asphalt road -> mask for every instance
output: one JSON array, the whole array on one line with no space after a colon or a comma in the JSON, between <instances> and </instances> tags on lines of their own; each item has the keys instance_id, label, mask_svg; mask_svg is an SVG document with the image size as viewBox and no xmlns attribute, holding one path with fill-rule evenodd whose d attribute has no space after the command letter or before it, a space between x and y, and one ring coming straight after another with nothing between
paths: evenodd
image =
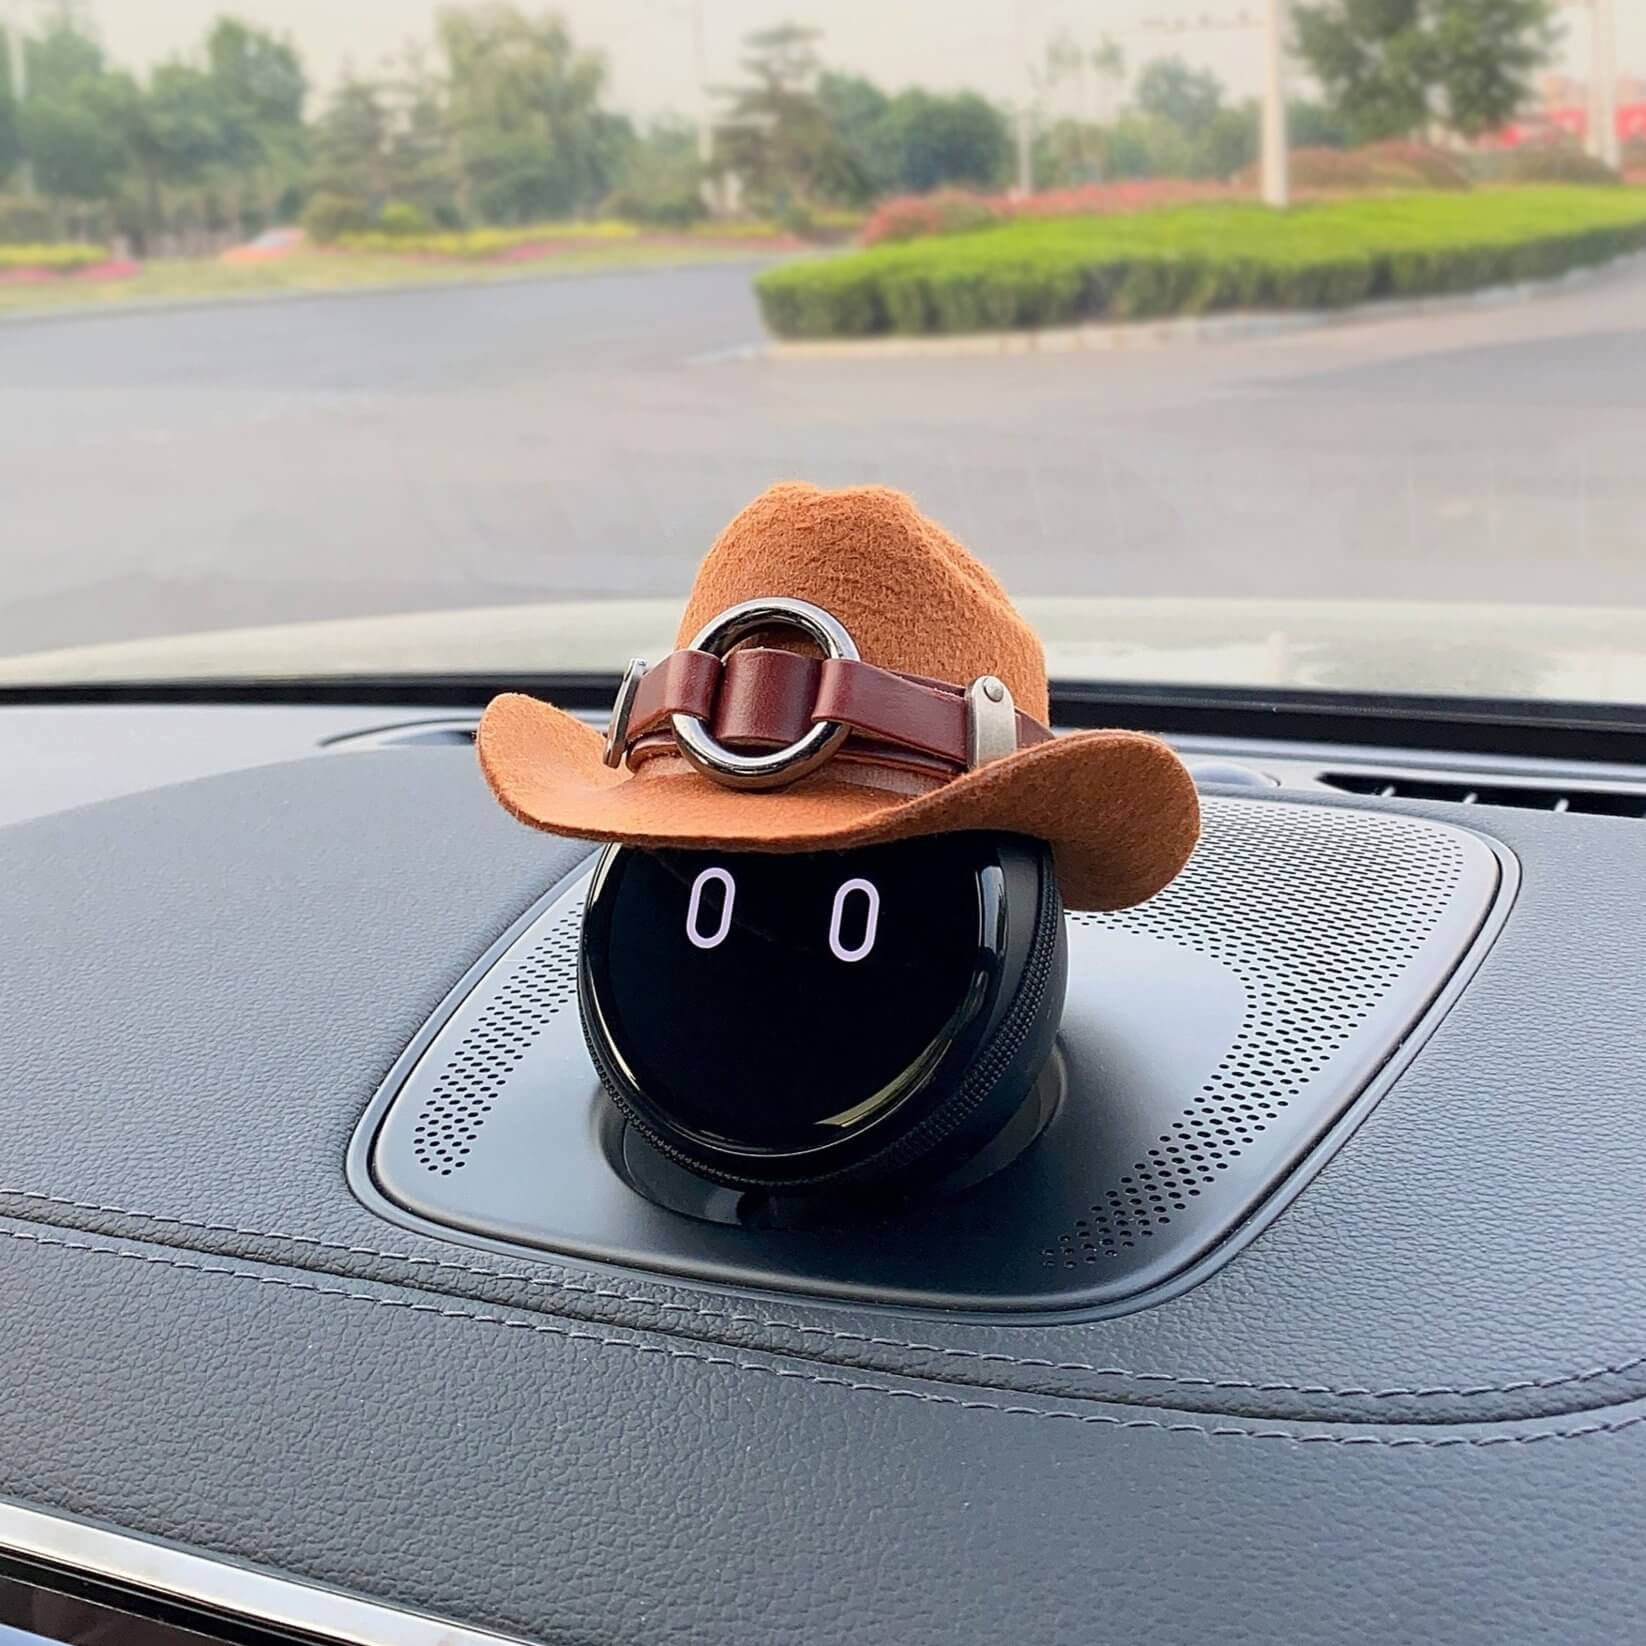
<instances>
[{"instance_id":1,"label":"asphalt road","mask_svg":"<svg viewBox=\"0 0 1646 1646\"><path fill-rule=\"evenodd\" d=\"M746 266L699 267L503 285L0 324L0 653L237 624L551 598L680 591L720 523L773 479L889 483L908 489L1024 593L1496 599L1646 605L1646 273L1637 266L1583 289L1512 306L1370 323L1287 337L1084 355L909 361L770 361L748 356L760 334Z\"/></svg>"}]
</instances>

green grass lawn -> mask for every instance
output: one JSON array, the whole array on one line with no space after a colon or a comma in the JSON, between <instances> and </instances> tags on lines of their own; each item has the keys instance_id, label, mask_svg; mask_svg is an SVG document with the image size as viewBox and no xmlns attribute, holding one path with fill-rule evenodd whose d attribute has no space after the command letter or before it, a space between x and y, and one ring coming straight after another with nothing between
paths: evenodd
<instances>
[{"instance_id":1,"label":"green grass lawn","mask_svg":"<svg viewBox=\"0 0 1646 1646\"><path fill-rule=\"evenodd\" d=\"M766 323L780 338L969 332L1238 309L1326 308L1380 298L1462 291L1551 275L1646 247L1646 190L1555 186L1387 196L1305 205L1281 213L1246 204L1199 205L1120 216L1020 220L963 234L938 236L772 270L758 277L757 289Z\"/></svg>"},{"instance_id":2,"label":"green grass lawn","mask_svg":"<svg viewBox=\"0 0 1646 1646\"><path fill-rule=\"evenodd\" d=\"M598 272L746 259L762 253L724 244L658 244L619 240L597 242L535 261L492 265L362 252L304 252L266 263L236 266L213 259L158 260L145 265L133 278L103 281L61 279L29 285L0 285L0 318L51 311L115 309L126 305L260 297L279 293L340 291L467 282L505 282Z\"/></svg>"}]
</instances>

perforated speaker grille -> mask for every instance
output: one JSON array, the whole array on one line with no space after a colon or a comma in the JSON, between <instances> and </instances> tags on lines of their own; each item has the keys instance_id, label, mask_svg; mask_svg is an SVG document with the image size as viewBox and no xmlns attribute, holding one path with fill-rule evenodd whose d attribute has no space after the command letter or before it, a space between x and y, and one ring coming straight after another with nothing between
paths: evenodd
<instances>
[{"instance_id":1,"label":"perforated speaker grille","mask_svg":"<svg viewBox=\"0 0 1646 1646\"><path fill-rule=\"evenodd\" d=\"M425 1170L444 1177L462 1168L493 1105L508 1080L547 1023L565 1007L574 1006L581 904L564 913L510 971L433 1081L416 1116L412 1134L412 1155Z\"/></svg>"},{"instance_id":2,"label":"perforated speaker grille","mask_svg":"<svg viewBox=\"0 0 1646 1646\"><path fill-rule=\"evenodd\" d=\"M1098 1263L1153 1237L1214 1186L1220 1173L1269 1130L1400 981L1454 899L1466 865L1465 838L1410 820L1343 812L1303 811L1288 815L1281 839L1272 809L1225 807L1181 878L1145 906L1113 914L1076 913L1069 917L1078 926L1132 933L1208 955L1234 972L1245 987L1245 1007L1235 1040L1184 1110L1096 1196L1085 1215L1041 1255L1047 1264ZM1282 869L1287 882L1284 898L1265 897L1256 879Z\"/></svg>"},{"instance_id":3,"label":"perforated speaker grille","mask_svg":"<svg viewBox=\"0 0 1646 1646\"><path fill-rule=\"evenodd\" d=\"M371 1112L371 1196L396 1215L491 1240L717 1279L914 1305L999 1311L1110 1307L1151 1291L1254 1226L1253 1215L1345 1119L1376 1100L1376 1079L1422 1043L1436 998L1474 952L1504 883L1498 853L1478 834L1419 818L1265 800L1207 799L1204 840L1181 878L1152 902L1123 914L1070 916L1070 984L1060 1039L1067 1095L1036 1147L959 1199L914 1207L887 1230L765 1231L709 1224L652 1209L613 1170L599 1119L606 1111L575 1011L576 955L584 882L566 885L464 995L442 1011L443 1027Z\"/></svg>"}]
</instances>

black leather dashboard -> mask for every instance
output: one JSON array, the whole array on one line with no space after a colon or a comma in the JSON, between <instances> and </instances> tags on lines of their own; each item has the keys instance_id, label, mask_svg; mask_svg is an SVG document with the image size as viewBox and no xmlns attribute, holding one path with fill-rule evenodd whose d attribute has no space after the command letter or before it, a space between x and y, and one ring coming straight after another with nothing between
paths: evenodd
<instances>
[{"instance_id":1,"label":"black leather dashboard","mask_svg":"<svg viewBox=\"0 0 1646 1646\"><path fill-rule=\"evenodd\" d=\"M996 1327L709 1291L608 1270L488 1254L383 1223L351 1195L342 1168L350 1133L394 1059L459 976L581 853L516 827L497 811L461 749L319 755L138 792L0 828L0 1275L6 1323L0 1493L507 1632L553 1641L1445 1641L1620 1640L1637 1632L1646 1495L1645 1042L1640 1026L1646 830L1638 821L1480 808L1468 821L1506 843L1523 869L1515 908L1467 991L1359 1132L1278 1221L1214 1277L1177 1299L1115 1320ZM1455 822L1455 806L1387 802Z\"/></svg>"}]
</instances>

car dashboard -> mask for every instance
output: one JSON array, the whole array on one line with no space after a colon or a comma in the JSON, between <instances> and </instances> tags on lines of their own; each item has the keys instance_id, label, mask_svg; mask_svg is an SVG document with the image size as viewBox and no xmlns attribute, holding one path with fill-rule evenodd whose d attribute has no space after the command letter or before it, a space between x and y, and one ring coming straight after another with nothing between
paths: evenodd
<instances>
[{"instance_id":1,"label":"car dashboard","mask_svg":"<svg viewBox=\"0 0 1646 1646\"><path fill-rule=\"evenodd\" d=\"M1646 1144L1646 769L1623 736L1561 756L1554 722L1506 754L1486 727L1396 741L1411 725L1282 704L1233 724L1164 700L1123 710L1166 731L1203 786L1206 854L1246 831L1240 896L1206 917L1244 928L1285 901L1309 842L1349 827L1458 839L1484 879L1448 966L1246 1209L1156 1284L1106 1298L1102 1242L1077 1239L1041 1268L1081 1284L1028 1304L850 1285L851 1277L649 1261L643 1251L580 1244L556 1224L581 1122L538 1155L500 1141L496 1164L547 1236L407 1203L375 1148L408 1072L507 947L590 869L592 847L523 830L495 805L474 769L472 706L416 699L210 702L11 701L0 714L0 923L6 1030L0 1038L0 1235L8 1366L0 1451L0 1546L10 1559L207 1613L215 1630L377 1642L445 1639L980 1642L1000 1640L1615 1641L1636 1632L1646 1496L1646 1205L1638 1189ZM1382 940L1352 924L1388 887L1364 876L1332 892L1337 961L1268 1044L1319 1034ZM1074 948L1070 982L1100 1009L1126 982ZM921 1237L937 1253L984 1219L960 1197ZM1053 705L1069 723L1104 709L1069 692Z\"/></svg>"}]
</instances>

